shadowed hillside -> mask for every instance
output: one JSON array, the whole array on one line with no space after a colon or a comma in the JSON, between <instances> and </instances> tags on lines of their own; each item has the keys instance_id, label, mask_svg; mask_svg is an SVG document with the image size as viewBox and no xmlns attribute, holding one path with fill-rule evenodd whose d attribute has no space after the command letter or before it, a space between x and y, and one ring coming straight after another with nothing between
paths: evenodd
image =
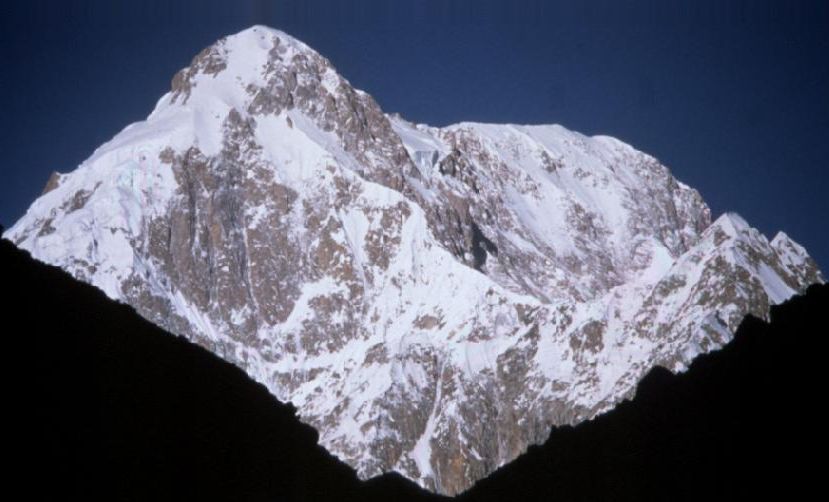
<instances>
[{"instance_id":1,"label":"shadowed hillside","mask_svg":"<svg viewBox=\"0 0 829 502\"><path fill-rule=\"evenodd\" d=\"M34 500L64 497L116 500L425 500L434 498L397 475L387 475L367 483L359 482L352 471L316 444L316 431L295 419L295 408L278 402L240 370L180 338L171 336L138 317L130 307L111 302L97 289L77 282L60 270L38 263L3 239L0 243L0 283L3 289L4 347L11 442L8 457L14 459L11 474ZM773 310L771 325L748 317L733 342L722 351L698 359L687 374L676 376L657 368L641 383L636 399L587 424L554 430L550 440L484 480L460 498L467 500L739 500L772 494L789 499L806 494L820 480L819 464L805 455L813 449L820 454L825 435L821 407L825 379L827 286L814 286L808 294Z\"/></svg>"},{"instance_id":2,"label":"shadowed hillside","mask_svg":"<svg viewBox=\"0 0 829 502\"><path fill-rule=\"evenodd\" d=\"M396 475L387 475L365 484L359 481L353 471L316 444L317 433L295 417L295 408L279 402L241 370L182 338L172 336L139 317L131 307L110 301L97 289L76 281L60 270L37 262L5 240L0 240L0 283L5 297L3 319L21 324L5 331L5 361L13 361L13 373L6 378L12 395L16 466L18 473L38 480L36 485L25 485L37 493L34 499L54 499L68 495L110 500L387 500L428 499L419 487Z\"/></svg>"}]
</instances>

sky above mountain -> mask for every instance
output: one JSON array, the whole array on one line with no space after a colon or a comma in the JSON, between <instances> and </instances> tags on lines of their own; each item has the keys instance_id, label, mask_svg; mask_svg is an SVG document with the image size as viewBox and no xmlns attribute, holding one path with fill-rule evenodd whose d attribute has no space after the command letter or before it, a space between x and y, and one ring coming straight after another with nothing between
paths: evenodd
<instances>
[{"instance_id":1,"label":"sky above mountain","mask_svg":"<svg viewBox=\"0 0 829 502\"><path fill-rule=\"evenodd\" d=\"M677 178L698 189L717 215L727 210L737 211L771 238L780 228L805 246L823 268L829 267L829 233L824 222L829 212L829 91L829 6L819 2L767 5L762 2L688 2L682 7L669 2L644 2L624 8L600 1L589 7L571 7L574 2L456 1L337 2L315 1L241 1L141 2L140 6L120 6L106 1L5 3L0 21L0 102L5 113L0 141L4 157L0 187L0 223L10 227L42 189L51 171L70 171L127 124L144 118L169 86L172 76L206 45L255 23L283 29L318 50L352 83L373 95L386 112L398 112L410 120L438 125L462 121L561 124L584 133L612 135L655 156L670 167Z\"/></svg>"}]
</instances>

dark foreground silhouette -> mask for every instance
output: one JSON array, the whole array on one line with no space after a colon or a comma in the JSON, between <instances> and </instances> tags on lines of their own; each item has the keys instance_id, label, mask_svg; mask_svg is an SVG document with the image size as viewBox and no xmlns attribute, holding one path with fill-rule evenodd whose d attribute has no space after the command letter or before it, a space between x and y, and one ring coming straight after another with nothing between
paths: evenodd
<instances>
[{"instance_id":1,"label":"dark foreground silhouette","mask_svg":"<svg viewBox=\"0 0 829 502\"><path fill-rule=\"evenodd\" d=\"M171 336L139 317L130 307L110 301L98 289L79 283L58 269L41 264L3 239L0 244L5 382L6 473L15 489L23 489L24 499L145 500L384 500L393 501L438 499L394 473L361 483L351 470L316 444L317 432L297 421L294 407L279 402L237 368L179 337ZM771 324L747 317L732 343L719 352L698 358L687 373L677 376L657 367L641 382L635 399L590 422L553 430L549 441L512 462L459 497L463 500L669 500L746 500L777 495L782 500L805 498L822 485L825 430L823 406L826 394L828 286L813 286L805 295L773 309Z\"/></svg>"}]
</instances>

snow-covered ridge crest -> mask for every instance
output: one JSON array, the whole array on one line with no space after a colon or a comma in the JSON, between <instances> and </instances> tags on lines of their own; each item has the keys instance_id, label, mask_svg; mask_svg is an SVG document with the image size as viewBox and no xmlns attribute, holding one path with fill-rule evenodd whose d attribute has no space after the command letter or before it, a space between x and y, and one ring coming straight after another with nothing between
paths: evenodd
<instances>
[{"instance_id":1,"label":"snow-covered ridge crest","mask_svg":"<svg viewBox=\"0 0 829 502\"><path fill-rule=\"evenodd\" d=\"M439 129L385 114L368 94L354 89L321 55L284 33L257 25L206 48L175 79L146 121L130 125L72 172L54 177L23 218L4 235L42 261L63 267L171 332L185 336L246 370L280 399L295 403L303 420L319 429L321 443L367 478L392 469L439 493L456 494L548 436L551 427L589 419L629 396L639 379L656 364L679 372L697 355L724 345L747 313L765 317L769 307L824 278L804 249L781 232L771 242L737 215L727 213L714 221L697 191L677 181L659 161L611 137L587 137L562 127L462 123Z\"/></svg>"}]
</instances>

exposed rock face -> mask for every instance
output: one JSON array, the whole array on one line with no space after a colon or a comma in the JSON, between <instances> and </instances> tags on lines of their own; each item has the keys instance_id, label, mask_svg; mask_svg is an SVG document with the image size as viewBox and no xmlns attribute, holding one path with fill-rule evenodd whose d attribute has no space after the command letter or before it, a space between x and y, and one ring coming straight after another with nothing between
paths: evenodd
<instances>
[{"instance_id":1,"label":"exposed rock face","mask_svg":"<svg viewBox=\"0 0 829 502\"><path fill-rule=\"evenodd\" d=\"M174 78L173 87L146 121L129 126L72 173L53 177L43 195L5 236L40 260L60 266L136 308L143 316L239 365L281 399L295 403L303 420L319 429L321 443L367 478L392 469L439 493L456 494L549 435L550 426L587 420L630 395L640 377L656 364L680 371L697 355L724 345L746 313L765 317L770 306L824 278L804 249L781 233L770 242L736 215L726 214L712 223L709 210L696 191L676 181L660 162L610 137L586 137L557 126L462 124L441 128L416 125L383 113L371 97L351 87L322 56L286 34L256 26L211 45Z\"/></svg>"}]
</instances>

